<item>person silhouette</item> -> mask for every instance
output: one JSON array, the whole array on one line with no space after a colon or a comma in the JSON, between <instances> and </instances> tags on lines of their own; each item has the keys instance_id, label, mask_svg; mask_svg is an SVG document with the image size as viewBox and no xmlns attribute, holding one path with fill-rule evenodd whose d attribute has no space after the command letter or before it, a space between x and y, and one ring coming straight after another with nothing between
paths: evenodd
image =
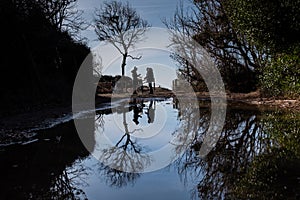
<instances>
[{"instance_id":1,"label":"person silhouette","mask_svg":"<svg viewBox=\"0 0 300 200\"><path fill-rule=\"evenodd\" d=\"M132 74L132 80L133 94L137 94L137 90L139 81L139 76L140 78L141 74L137 74L137 67L135 66L131 72Z\"/></svg>"},{"instance_id":2,"label":"person silhouette","mask_svg":"<svg viewBox=\"0 0 300 200\"><path fill-rule=\"evenodd\" d=\"M150 89L149 94L153 94L153 90L152 83L156 82L155 81L154 77L153 70L152 68L146 68L146 75L145 79L148 84Z\"/></svg>"},{"instance_id":3,"label":"person silhouette","mask_svg":"<svg viewBox=\"0 0 300 200\"><path fill-rule=\"evenodd\" d=\"M155 109L153 107L153 100L151 100L147 111L146 113L148 118L148 123L153 123L154 122L155 114Z\"/></svg>"}]
</instances>

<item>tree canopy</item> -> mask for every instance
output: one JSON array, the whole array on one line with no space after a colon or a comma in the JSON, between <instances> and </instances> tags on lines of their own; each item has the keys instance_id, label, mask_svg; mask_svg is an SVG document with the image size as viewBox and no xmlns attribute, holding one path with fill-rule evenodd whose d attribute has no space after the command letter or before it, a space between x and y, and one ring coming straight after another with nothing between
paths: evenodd
<instances>
[{"instance_id":1,"label":"tree canopy","mask_svg":"<svg viewBox=\"0 0 300 200\"><path fill-rule=\"evenodd\" d=\"M141 57L135 57L129 54L130 48L134 47L135 44L143 39L143 36L149 26L150 26L146 20L143 20L133 7L131 7L129 3L124 3L116 1L109 2L105 2L100 8L95 10L95 31L100 41L106 41L112 44L119 52L123 58L121 66L122 72L122 76L126 75L125 74L126 59L129 57L133 59L138 59Z\"/></svg>"},{"instance_id":2,"label":"tree canopy","mask_svg":"<svg viewBox=\"0 0 300 200\"><path fill-rule=\"evenodd\" d=\"M73 82L76 76L77 71L81 63L90 50L80 41L77 41L68 30L62 29L49 18L52 18L50 12L46 12L43 6L45 2L52 3L55 8L56 3L65 3L63 13L54 12L59 15L70 15L68 0L59 1L53 0L41 1L43 0L7 0L0 2L0 21L4 30L0 32L4 49L1 55L0 81L1 85L6 87L1 87L1 94L3 95L1 107L2 114L8 114L12 112L21 112L25 109L29 109L35 106L44 105L50 103L54 104L70 102Z\"/></svg>"},{"instance_id":3,"label":"tree canopy","mask_svg":"<svg viewBox=\"0 0 300 200\"><path fill-rule=\"evenodd\" d=\"M165 22L168 28L179 31L198 42L205 50L209 52L214 59L221 73L227 89L233 92L248 92L257 89L262 89L264 95L299 96L300 91L299 76L297 72L300 68L299 58L300 12L300 0L277 0L273 1L245 0L193 0L191 7L179 6L174 16L170 22ZM196 82L202 84L195 72L188 64L188 61L182 60L178 56L174 56L181 66L180 73Z\"/></svg>"},{"instance_id":4,"label":"tree canopy","mask_svg":"<svg viewBox=\"0 0 300 200\"><path fill-rule=\"evenodd\" d=\"M255 0L226 0L226 9L236 29L246 35L248 39L263 47L269 48L272 52L280 52L287 51L292 46L300 42L299 34L300 35L300 0L269 0L265 1Z\"/></svg>"},{"instance_id":5,"label":"tree canopy","mask_svg":"<svg viewBox=\"0 0 300 200\"><path fill-rule=\"evenodd\" d=\"M257 47L248 41L246 37L235 29L225 9L223 0L203 0L199 1L194 1L193 6L185 10L183 5L179 6L174 16L170 22L166 22L168 28L175 29L183 33L187 36L192 38L196 41L211 54L223 76L223 78L228 89L232 91L249 91L256 88L256 75L258 74L260 65L264 60L261 53L258 51Z\"/></svg>"}]
</instances>

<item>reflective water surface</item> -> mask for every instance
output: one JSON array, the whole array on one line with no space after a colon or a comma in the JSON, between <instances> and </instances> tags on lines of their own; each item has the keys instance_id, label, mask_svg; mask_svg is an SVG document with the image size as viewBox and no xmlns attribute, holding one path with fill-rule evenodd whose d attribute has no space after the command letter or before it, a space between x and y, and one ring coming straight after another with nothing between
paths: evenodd
<instances>
[{"instance_id":1,"label":"reflective water surface","mask_svg":"<svg viewBox=\"0 0 300 200\"><path fill-rule=\"evenodd\" d=\"M253 107L228 107L225 126L217 144L209 154L203 158L198 154L203 141L203 137L208 129L210 117L210 110L206 103L198 102L201 106L200 113L192 113L196 111L189 105L179 105L175 99L129 99L112 106L101 106L97 109L96 116L87 114L79 118L91 123L86 128L87 136L92 154L87 151L77 134L72 121L41 131L31 143L13 145L0 147L0 199L134 199L245 199L300 199L300 113L288 112L277 110L259 110Z\"/></svg>"}]
</instances>

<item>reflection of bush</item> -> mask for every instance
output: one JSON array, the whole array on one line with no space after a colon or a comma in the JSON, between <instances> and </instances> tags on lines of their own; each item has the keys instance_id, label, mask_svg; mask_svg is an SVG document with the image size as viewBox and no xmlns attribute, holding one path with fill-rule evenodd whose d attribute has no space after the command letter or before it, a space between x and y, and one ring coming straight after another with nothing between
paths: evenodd
<instances>
[{"instance_id":1,"label":"reflection of bush","mask_svg":"<svg viewBox=\"0 0 300 200\"><path fill-rule=\"evenodd\" d=\"M250 167L245 175L237 182L235 187L233 191L235 198L242 199L298 199L300 196L300 185L299 181L300 173L299 168L300 164L300 160L295 156L294 152L288 150L283 148L272 149L272 153L264 154L258 157L252 162Z\"/></svg>"},{"instance_id":2,"label":"reflection of bush","mask_svg":"<svg viewBox=\"0 0 300 200\"><path fill-rule=\"evenodd\" d=\"M300 142L299 131L300 119L299 121L300 114L295 113L273 112L265 115L262 120L264 130L270 137L268 140L270 144L270 147L268 151L254 158L249 167L240 177L238 182L235 185L232 192L232 197L240 199L296 199L300 197L300 179L299 181L300 174L299 170L300 162Z\"/></svg>"},{"instance_id":3,"label":"reflection of bush","mask_svg":"<svg viewBox=\"0 0 300 200\"><path fill-rule=\"evenodd\" d=\"M299 130L300 124L300 113L292 112L287 113L287 112L278 111L273 113L267 114L263 120L264 125L264 129L276 142L278 146L279 147L283 147L292 152L300 159L300 128Z\"/></svg>"},{"instance_id":4,"label":"reflection of bush","mask_svg":"<svg viewBox=\"0 0 300 200\"><path fill-rule=\"evenodd\" d=\"M1 167L1 171L0 175L1 179L1 187L0 199L78 199L80 198L85 199L85 195L82 190L85 186L85 178L89 172L89 168L80 162L90 154L83 145L78 135L76 134L73 122L63 123L50 129L40 130L38 135L39 141L24 145L17 145L13 148L9 147L0 156ZM12 163L20 166L11 171L10 172Z\"/></svg>"},{"instance_id":5,"label":"reflection of bush","mask_svg":"<svg viewBox=\"0 0 300 200\"><path fill-rule=\"evenodd\" d=\"M201 158L198 156L198 152L202 145L201 135L205 134L209 125L210 114L209 110L206 112L201 109L200 118L193 126L198 126L197 136L190 146L191 146L190 150L177 162L179 171L184 180L187 180L186 176L190 176L192 174L194 180L198 182L197 189L198 196L202 199L221 199L225 197L227 198L239 177L245 172L252 159L258 154L267 150L269 145L267 139L268 136L262 131L258 116L259 116L259 112L254 110L248 111L230 109L227 114L226 121L218 143L205 158Z\"/></svg>"}]
</instances>

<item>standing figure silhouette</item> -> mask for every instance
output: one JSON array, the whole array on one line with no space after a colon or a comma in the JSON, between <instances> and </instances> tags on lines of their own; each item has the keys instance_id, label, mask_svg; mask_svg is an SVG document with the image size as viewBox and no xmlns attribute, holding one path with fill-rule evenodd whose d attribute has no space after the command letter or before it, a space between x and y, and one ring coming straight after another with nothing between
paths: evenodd
<instances>
[{"instance_id":1,"label":"standing figure silhouette","mask_svg":"<svg viewBox=\"0 0 300 200\"><path fill-rule=\"evenodd\" d=\"M137 89L138 87L140 74L137 74L137 67L135 66L131 72L132 74L132 80L133 94L137 94Z\"/></svg>"},{"instance_id":2,"label":"standing figure silhouette","mask_svg":"<svg viewBox=\"0 0 300 200\"><path fill-rule=\"evenodd\" d=\"M153 69L151 68L147 68L146 75L145 79L148 84L150 89L149 94L153 94L153 90L152 83L154 84L155 80L154 78Z\"/></svg>"}]
</instances>

